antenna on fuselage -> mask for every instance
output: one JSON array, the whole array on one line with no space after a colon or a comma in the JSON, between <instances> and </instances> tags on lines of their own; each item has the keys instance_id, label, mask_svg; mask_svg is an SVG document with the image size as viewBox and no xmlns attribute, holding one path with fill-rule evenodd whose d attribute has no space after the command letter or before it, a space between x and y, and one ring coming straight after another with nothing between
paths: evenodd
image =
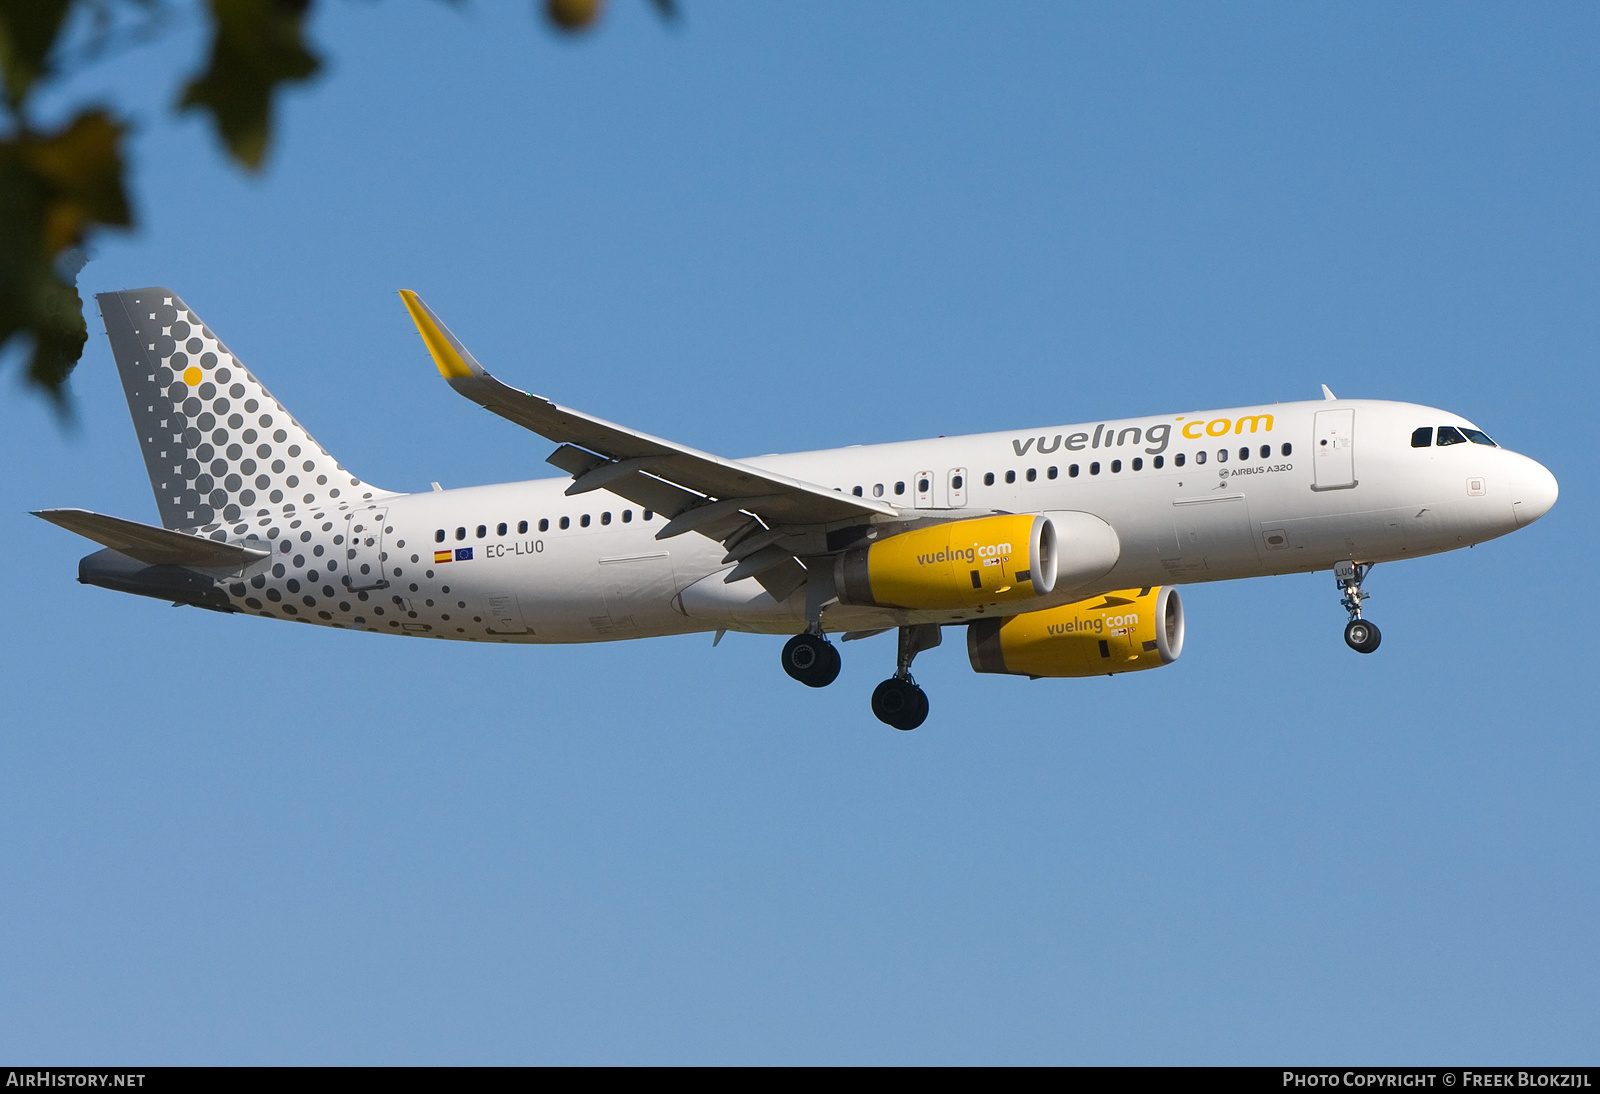
<instances>
[{"instance_id":1,"label":"antenna on fuselage","mask_svg":"<svg viewBox=\"0 0 1600 1094\"><path fill-rule=\"evenodd\" d=\"M1325 383L1321 385L1321 388L1325 401L1335 401L1338 399Z\"/></svg>"}]
</instances>

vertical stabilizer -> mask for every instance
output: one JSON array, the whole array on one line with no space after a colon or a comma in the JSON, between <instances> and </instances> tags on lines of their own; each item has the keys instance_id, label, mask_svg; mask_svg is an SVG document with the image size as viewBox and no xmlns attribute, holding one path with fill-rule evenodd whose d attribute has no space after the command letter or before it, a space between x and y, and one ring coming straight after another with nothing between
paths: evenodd
<instances>
[{"instance_id":1,"label":"vertical stabilizer","mask_svg":"<svg viewBox=\"0 0 1600 1094\"><path fill-rule=\"evenodd\" d=\"M97 295L97 299L157 501L162 524L167 528L212 530L210 526L309 507L339 508L390 494L366 484L340 466L239 362L179 297L167 288L153 287Z\"/></svg>"}]
</instances>

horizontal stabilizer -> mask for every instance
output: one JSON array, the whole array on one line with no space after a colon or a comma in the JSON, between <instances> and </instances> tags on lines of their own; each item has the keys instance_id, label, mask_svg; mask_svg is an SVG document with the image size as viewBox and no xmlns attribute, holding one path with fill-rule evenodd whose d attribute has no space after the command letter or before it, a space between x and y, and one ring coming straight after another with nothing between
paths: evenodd
<instances>
[{"instance_id":1,"label":"horizontal stabilizer","mask_svg":"<svg viewBox=\"0 0 1600 1094\"><path fill-rule=\"evenodd\" d=\"M78 509L55 509L35 512L36 516L148 565L172 565L211 570L241 570L251 563L267 557L268 550L220 542L182 532L147 525Z\"/></svg>"}]
</instances>

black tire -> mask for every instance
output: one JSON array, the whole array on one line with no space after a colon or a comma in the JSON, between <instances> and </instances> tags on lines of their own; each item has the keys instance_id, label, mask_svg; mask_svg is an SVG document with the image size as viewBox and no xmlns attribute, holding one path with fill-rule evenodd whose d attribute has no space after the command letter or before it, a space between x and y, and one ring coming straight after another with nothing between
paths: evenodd
<instances>
[{"instance_id":1,"label":"black tire","mask_svg":"<svg viewBox=\"0 0 1600 1094\"><path fill-rule=\"evenodd\" d=\"M871 705L874 715L881 721L897 730L908 731L922 725L928 715L929 705L925 692L918 686L908 681L892 678L881 682L872 694Z\"/></svg>"},{"instance_id":2,"label":"black tire","mask_svg":"<svg viewBox=\"0 0 1600 1094\"><path fill-rule=\"evenodd\" d=\"M905 728L914 729L920 726L926 719L930 710L929 700L924 690L919 686L915 686L915 693L917 701L917 709L912 724Z\"/></svg>"},{"instance_id":3,"label":"black tire","mask_svg":"<svg viewBox=\"0 0 1600 1094\"><path fill-rule=\"evenodd\" d=\"M842 668L842 658L837 648L824 640L823 644L824 656L813 679L808 682L809 686L816 687L826 687L835 681L839 675Z\"/></svg>"},{"instance_id":4,"label":"black tire","mask_svg":"<svg viewBox=\"0 0 1600 1094\"><path fill-rule=\"evenodd\" d=\"M820 688L831 684L837 677L841 668L842 660L837 650L823 638L809 633L802 633L789 640L782 650L782 664L785 672L794 679L809 687Z\"/></svg>"},{"instance_id":5,"label":"black tire","mask_svg":"<svg viewBox=\"0 0 1600 1094\"><path fill-rule=\"evenodd\" d=\"M1381 634L1378 627L1369 620L1352 620L1345 629L1344 638L1349 647L1359 653L1370 654L1380 646Z\"/></svg>"}]
</instances>

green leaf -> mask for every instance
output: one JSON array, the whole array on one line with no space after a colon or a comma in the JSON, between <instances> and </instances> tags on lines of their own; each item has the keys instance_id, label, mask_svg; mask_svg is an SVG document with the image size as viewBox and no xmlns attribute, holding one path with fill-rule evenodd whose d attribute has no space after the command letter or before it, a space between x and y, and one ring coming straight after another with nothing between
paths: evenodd
<instances>
[{"instance_id":1,"label":"green leaf","mask_svg":"<svg viewBox=\"0 0 1600 1094\"><path fill-rule=\"evenodd\" d=\"M80 245L98 227L131 227L132 219L123 184L125 166L119 148L127 128L101 110L86 110L55 134L27 132L0 142L0 346L9 346L15 339L32 343L27 377L54 399L59 407L65 407L64 382L81 355L88 336L77 288L63 279L57 263L66 250Z\"/></svg>"},{"instance_id":2,"label":"green leaf","mask_svg":"<svg viewBox=\"0 0 1600 1094\"><path fill-rule=\"evenodd\" d=\"M7 100L14 110L20 106L34 83L45 73L46 61L72 0L0 0L0 66L3 70Z\"/></svg>"},{"instance_id":3,"label":"green leaf","mask_svg":"<svg viewBox=\"0 0 1600 1094\"><path fill-rule=\"evenodd\" d=\"M306 47L302 29L311 0L209 0L215 31L207 70L188 84L180 101L180 109L198 108L209 112L232 157L245 167L256 171L262 166L271 135L273 94L280 84L306 80L320 69L320 59Z\"/></svg>"}]
</instances>

